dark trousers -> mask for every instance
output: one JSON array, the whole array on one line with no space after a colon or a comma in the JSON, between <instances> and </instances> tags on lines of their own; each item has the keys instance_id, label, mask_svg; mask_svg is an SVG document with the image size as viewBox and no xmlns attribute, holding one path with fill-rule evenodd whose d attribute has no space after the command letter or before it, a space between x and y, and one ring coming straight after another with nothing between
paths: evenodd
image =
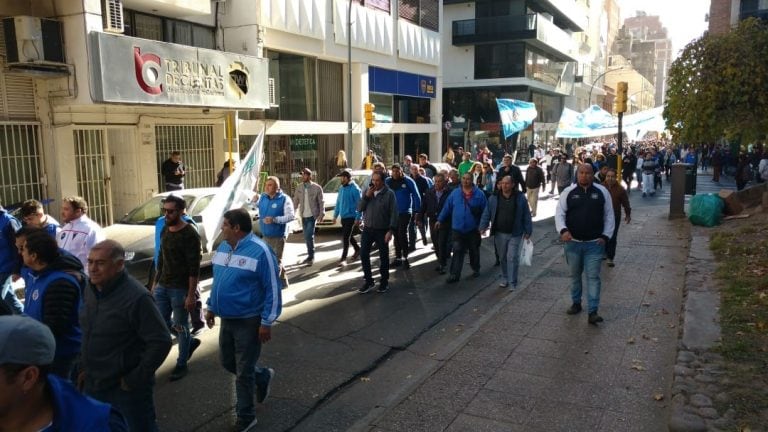
<instances>
[{"instance_id":1,"label":"dark trousers","mask_svg":"<svg viewBox=\"0 0 768 432\"><path fill-rule=\"evenodd\" d=\"M139 431L154 432L158 431L154 401L154 377L152 384L145 387L128 391L123 390L119 386L109 390L91 391L86 387L84 393L89 396L97 400L110 404L121 413L125 417L130 431Z\"/></svg>"},{"instance_id":2,"label":"dark trousers","mask_svg":"<svg viewBox=\"0 0 768 432\"><path fill-rule=\"evenodd\" d=\"M409 224L411 220L411 214L403 213L398 215L398 228L394 238L395 250L395 255L397 259L403 258L407 259L409 250L408 231Z\"/></svg>"},{"instance_id":3,"label":"dark trousers","mask_svg":"<svg viewBox=\"0 0 768 432\"><path fill-rule=\"evenodd\" d=\"M445 267L450 257L451 249L451 233L452 231L449 226L449 223L445 224L439 229L435 228L436 219L430 219L430 235L432 239L432 242L435 247L435 253L438 263L441 267Z\"/></svg>"},{"instance_id":4,"label":"dark trousers","mask_svg":"<svg viewBox=\"0 0 768 432\"><path fill-rule=\"evenodd\" d=\"M389 269L389 248L388 243L384 240L388 229L375 229L364 227L361 235L360 256L365 281L370 284L374 283L371 267L371 261L370 256L372 244L376 244L379 251L379 256L380 260L379 264L381 285L388 285Z\"/></svg>"},{"instance_id":5,"label":"dark trousers","mask_svg":"<svg viewBox=\"0 0 768 432\"><path fill-rule=\"evenodd\" d=\"M409 226L409 246L411 250L415 249L416 239L416 233L417 227L420 234L423 244L427 245L426 229L427 231L427 224L426 215L423 219L421 225L417 224L416 219L416 214L413 214L410 221Z\"/></svg>"},{"instance_id":6,"label":"dark trousers","mask_svg":"<svg viewBox=\"0 0 768 432\"><path fill-rule=\"evenodd\" d=\"M354 238L353 233L355 218L341 218L342 230L342 239L343 247L341 259L342 261L346 259L348 254L348 250L350 243L353 247L356 255L359 253L360 247L356 239Z\"/></svg>"},{"instance_id":7,"label":"dark trousers","mask_svg":"<svg viewBox=\"0 0 768 432\"><path fill-rule=\"evenodd\" d=\"M465 253L469 252L470 266L474 272L479 272L480 268L479 248L481 241L480 233L476 230L464 233L454 230L452 231L453 249L453 254L450 271L451 275L456 277L460 277L464 261Z\"/></svg>"},{"instance_id":8,"label":"dark trousers","mask_svg":"<svg viewBox=\"0 0 768 432\"><path fill-rule=\"evenodd\" d=\"M613 260L615 256L616 252L617 242L617 237L621 220L618 216L615 220L615 225L612 237L606 244L606 254L607 258Z\"/></svg>"}]
</instances>

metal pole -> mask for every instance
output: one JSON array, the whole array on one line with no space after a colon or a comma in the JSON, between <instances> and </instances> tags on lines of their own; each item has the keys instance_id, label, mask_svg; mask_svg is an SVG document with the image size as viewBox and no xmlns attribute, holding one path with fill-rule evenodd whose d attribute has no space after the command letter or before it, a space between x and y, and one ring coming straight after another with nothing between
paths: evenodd
<instances>
[{"instance_id":1,"label":"metal pole","mask_svg":"<svg viewBox=\"0 0 768 432\"><path fill-rule=\"evenodd\" d=\"M594 87L598 80L610 72L618 70L624 69L624 66L620 66L622 67L612 69L608 69L596 77L591 86L590 89L588 101L590 107L592 104L592 94Z\"/></svg>"},{"instance_id":2,"label":"metal pole","mask_svg":"<svg viewBox=\"0 0 768 432\"><path fill-rule=\"evenodd\" d=\"M623 140L623 112L618 112L618 125L617 148L617 179L620 185L622 177L622 172Z\"/></svg>"},{"instance_id":3,"label":"metal pole","mask_svg":"<svg viewBox=\"0 0 768 432\"><path fill-rule=\"evenodd\" d=\"M352 27L351 19L352 13L352 0L349 0L348 11L348 50L347 54L348 72L348 81L347 85L348 101L348 110L347 114L348 120L347 143L348 147L347 152L351 151L352 145L353 145L352 140L352 99L352 49L351 45L352 41L351 33Z\"/></svg>"}]
</instances>

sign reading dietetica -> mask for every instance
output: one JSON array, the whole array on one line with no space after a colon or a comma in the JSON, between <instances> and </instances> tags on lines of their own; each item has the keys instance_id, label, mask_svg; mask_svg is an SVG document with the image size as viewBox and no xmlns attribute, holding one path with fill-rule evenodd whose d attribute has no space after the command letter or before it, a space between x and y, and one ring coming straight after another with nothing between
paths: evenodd
<instances>
[{"instance_id":1,"label":"sign reading dietetica","mask_svg":"<svg viewBox=\"0 0 768 432\"><path fill-rule=\"evenodd\" d=\"M251 56L98 32L91 32L92 67L91 94L95 102L103 102L259 109L269 108L268 91L268 60Z\"/></svg>"}]
</instances>

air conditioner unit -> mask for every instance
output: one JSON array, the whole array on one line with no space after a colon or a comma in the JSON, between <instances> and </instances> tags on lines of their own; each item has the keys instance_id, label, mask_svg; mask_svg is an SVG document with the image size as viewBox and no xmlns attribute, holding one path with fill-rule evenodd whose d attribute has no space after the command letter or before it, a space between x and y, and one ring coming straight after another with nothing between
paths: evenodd
<instances>
[{"instance_id":1,"label":"air conditioner unit","mask_svg":"<svg viewBox=\"0 0 768 432\"><path fill-rule=\"evenodd\" d=\"M27 16L16 16L3 19L6 54L7 54L6 62L9 67L22 66L62 66L64 62L64 57L61 22L50 19Z\"/></svg>"},{"instance_id":2,"label":"air conditioner unit","mask_svg":"<svg viewBox=\"0 0 768 432\"><path fill-rule=\"evenodd\" d=\"M268 78L268 101L270 107L278 107L277 98L277 92L275 80L274 78Z\"/></svg>"},{"instance_id":3,"label":"air conditioner unit","mask_svg":"<svg viewBox=\"0 0 768 432\"><path fill-rule=\"evenodd\" d=\"M103 30L106 32L124 34L124 20L122 0L102 0L102 12Z\"/></svg>"}]
</instances>

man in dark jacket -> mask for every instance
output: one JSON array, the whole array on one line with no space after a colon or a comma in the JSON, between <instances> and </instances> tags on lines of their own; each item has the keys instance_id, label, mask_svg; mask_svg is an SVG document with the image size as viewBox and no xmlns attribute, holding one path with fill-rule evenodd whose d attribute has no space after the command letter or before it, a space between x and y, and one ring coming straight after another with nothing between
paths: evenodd
<instances>
[{"instance_id":1,"label":"man in dark jacket","mask_svg":"<svg viewBox=\"0 0 768 432\"><path fill-rule=\"evenodd\" d=\"M423 215L422 220L429 220L430 233L438 263L436 270L441 274L445 274L446 270L447 260L450 254L450 222L446 221L441 228L437 228L437 217L444 206L450 192L447 187L447 181L444 174L439 173L434 176L434 187L425 192L421 210Z\"/></svg>"},{"instance_id":2,"label":"man in dark jacket","mask_svg":"<svg viewBox=\"0 0 768 432\"><path fill-rule=\"evenodd\" d=\"M543 170L538 165L538 159L532 158L529 162L529 166L526 172L526 193L527 199L530 209L531 217L535 217L536 215L539 193L542 186L546 186L546 178Z\"/></svg>"},{"instance_id":3,"label":"man in dark jacket","mask_svg":"<svg viewBox=\"0 0 768 432\"><path fill-rule=\"evenodd\" d=\"M368 292L374 287L374 280L372 274L370 257L371 245L375 242L379 251L380 263L379 261L380 283L376 292L383 293L388 292L389 266L389 242L398 228L398 207L394 192L385 185L383 175L379 172L374 172L371 177L371 185L365 190L357 208L362 214L362 227L360 257L364 275L364 284L357 292L363 294ZM360 223L359 219L356 223Z\"/></svg>"},{"instance_id":4,"label":"man in dark jacket","mask_svg":"<svg viewBox=\"0 0 768 432\"><path fill-rule=\"evenodd\" d=\"M90 251L88 259L89 271L89 283L84 293L84 306L80 314L80 322L83 332L81 362L81 372L77 382L85 393L98 400L112 404L125 416L132 431L157 431L154 397L155 372L165 359L171 348L171 341L167 326L151 295L144 286L125 271L125 252L122 246L113 240L106 240L95 245Z\"/></svg>"},{"instance_id":5,"label":"man in dark jacket","mask_svg":"<svg viewBox=\"0 0 768 432\"><path fill-rule=\"evenodd\" d=\"M19 244L25 267L21 270L25 284L25 314L45 324L51 329L56 341L56 355L49 371L67 380L71 380L75 365L81 346L81 331L78 319L78 315L81 302L81 289L85 284L85 275L80 261L74 256L58 248L56 240L41 228L25 228L19 231Z\"/></svg>"},{"instance_id":6,"label":"man in dark jacket","mask_svg":"<svg viewBox=\"0 0 768 432\"><path fill-rule=\"evenodd\" d=\"M504 176L511 175L515 183L519 186L521 191L525 193L527 190L524 179L521 172L520 168L512 163L512 155L507 154L503 157L501 165L497 168L496 182L498 183Z\"/></svg>"},{"instance_id":7,"label":"man in dark jacket","mask_svg":"<svg viewBox=\"0 0 768 432\"><path fill-rule=\"evenodd\" d=\"M386 186L395 194L398 214L398 227L395 237L395 256L394 267L402 265L404 269L411 268L408 259L409 249L408 228L413 214L418 214L421 206L421 197L417 186L413 179L405 176L400 164L394 164L391 168L391 177L385 180ZM416 223L421 223L419 218Z\"/></svg>"}]
</instances>

